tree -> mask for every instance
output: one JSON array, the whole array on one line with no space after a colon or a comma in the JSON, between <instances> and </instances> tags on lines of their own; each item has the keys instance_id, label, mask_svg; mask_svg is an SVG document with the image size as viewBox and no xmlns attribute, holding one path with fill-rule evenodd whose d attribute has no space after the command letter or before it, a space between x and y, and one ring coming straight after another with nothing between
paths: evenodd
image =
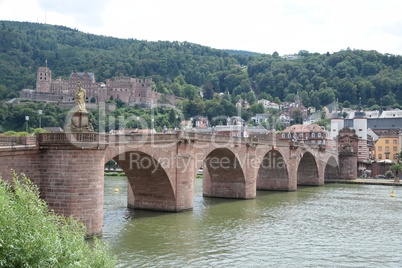
<instances>
[{"instance_id":1,"label":"tree","mask_svg":"<svg viewBox=\"0 0 402 268\"><path fill-rule=\"evenodd\" d=\"M300 93L300 98L304 106L306 107L310 106L310 102L308 92L304 90Z\"/></svg>"},{"instance_id":2,"label":"tree","mask_svg":"<svg viewBox=\"0 0 402 268\"><path fill-rule=\"evenodd\" d=\"M258 113L259 114L264 113L265 109L262 103L255 103L251 105L248 109L248 111L250 111L253 115L254 113L254 115Z\"/></svg>"},{"instance_id":3,"label":"tree","mask_svg":"<svg viewBox=\"0 0 402 268\"><path fill-rule=\"evenodd\" d=\"M28 178L24 177L19 178L14 173L13 186L0 179L0 267L116 267L116 259L111 256L107 248L98 240L95 238L93 249L85 240L85 226L72 217L68 218L60 216L49 210L46 202L40 199L38 188Z\"/></svg>"},{"instance_id":4,"label":"tree","mask_svg":"<svg viewBox=\"0 0 402 268\"><path fill-rule=\"evenodd\" d=\"M333 88L326 88L324 89L320 89L318 93L318 96L320 100L321 105L325 106L335 101L335 95L332 89Z\"/></svg>"},{"instance_id":5,"label":"tree","mask_svg":"<svg viewBox=\"0 0 402 268\"><path fill-rule=\"evenodd\" d=\"M251 105L255 103L256 102L256 98L254 92L251 91L246 94L246 99L249 103Z\"/></svg>"},{"instance_id":6,"label":"tree","mask_svg":"<svg viewBox=\"0 0 402 268\"><path fill-rule=\"evenodd\" d=\"M396 155L397 163L402 163L402 150Z\"/></svg>"},{"instance_id":7,"label":"tree","mask_svg":"<svg viewBox=\"0 0 402 268\"><path fill-rule=\"evenodd\" d=\"M206 83L204 86L203 97L208 100L213 99L213 96L214 92L212 83Z\"/></svg>"},{"instance_id":8,"label":"tree","mask_svg":"<svg viewBox=\"0 0 402 268\"><path fill-rule=\"evenodd\" d=\"M398 178L399 178L398 175L399 172L402 172L402 164L400 163L396 163L392 165L391 164L390 170L394 172L395 173L395 177Z\"/></svg>"},{"instance_id":9,"label":"tree","mask_svg":"<svg viewBox=\"0 0 402 268\"><path fill-rule=\"evenodd\" d=\"M368 98L367 105L369 107L371 107L375 105L376 104L376 100L374 98L370 98L369 100Z\"/></svg>"},{"instance_id":10,"label":"tree","mask_svg":"<svg viewBox=\"0 0 402 268\"><path fill-rule=\"evenodd\" d=\"M293 120L294 118L294 123L297 124L302 124L303 122L302 113L300 109L298 108L294 110L292 114Z\"/></svg>"},{"instance_id":11,"label":"tree","mask_svg":"<svg viewBox=\"0 0 402 268\"><path fill-rule=\"evenodd\" d=\"M189 100L193 100L198 96L199 92L199 88L195 86L188 84L186 86L185 84L183 91L184 97L188 98Z\"/></svg>"},{"instance_id":12,"label":"tree","mask_svg":"<svg viewBox=\"0 0 402 268\"><path fill-rule=\"evenodd\" d=\"M124 103L121 99L117 99L116 102L116 106L117 108L121 108L125 106L125 101Z\"/></svg>"},{"instance_id":13,"label":"tree","mask_svg":"<svg viewBox=\"0 0 402 268\"><path fill-rule=\"evenodd\" d=\"M391 95L385 95L382 100L384 106L391 106L396 103L396 102L393 96Z\"/></svg>"}]
</instances>

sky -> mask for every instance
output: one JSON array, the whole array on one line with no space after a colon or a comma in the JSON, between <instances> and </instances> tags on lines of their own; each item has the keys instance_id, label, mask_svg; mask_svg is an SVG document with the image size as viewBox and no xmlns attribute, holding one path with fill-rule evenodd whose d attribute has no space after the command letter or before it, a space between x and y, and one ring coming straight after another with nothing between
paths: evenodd
<instances>
[{"instance_id":1,"label":"sky","mask_svg":"<svg viewBox=\"0 0 402 268\"><path fill-rule=\"evenodd\" d=\"M115 37L154 41L162 40L173 41L186 41L219 49L227 49L242 50L270 54L277 52L281 55L297 53L301 50L306 50L312 53L336 52L348 49L376 50L381 53L402 55L402 1L398 0L252 0L243 1L229 0L118 0L0 0L0 20L23 21L53 24L77 29L83 32Z\"/></svg>"}]
</instances>

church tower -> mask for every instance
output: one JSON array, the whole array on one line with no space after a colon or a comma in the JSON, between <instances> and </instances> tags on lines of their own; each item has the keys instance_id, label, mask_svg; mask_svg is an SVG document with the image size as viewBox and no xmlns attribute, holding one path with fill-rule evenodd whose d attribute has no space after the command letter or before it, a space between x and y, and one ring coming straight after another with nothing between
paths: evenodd
<instances>
[{"instance_id":1,"label":"church tower","mask_svg":"<svg viewBox=\"0 0 402 268\"><path fill-rule=\"evenodd\" d=\"M37 73L37 77L36 88L37 92L47 92L47 93L51 92L51 84L52 80L51 75L51 70L47 67L39 67Z\"/></svg>"}]
</instances>

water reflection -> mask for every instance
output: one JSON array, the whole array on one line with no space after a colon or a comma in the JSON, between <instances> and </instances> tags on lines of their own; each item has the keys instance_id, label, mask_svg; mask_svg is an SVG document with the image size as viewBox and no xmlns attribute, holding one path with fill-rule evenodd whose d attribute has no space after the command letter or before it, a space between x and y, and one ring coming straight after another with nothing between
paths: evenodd
<instances>
[{"instance_id":1,"label":"water reflection","mask_svg":"<svg viewBox=\"0 0 402 268\"><path fill-rule=\"evenodd\" d=\"M168 213L148 211L134 211L126 208L127 179L123 177L106 177L105 185L104 240L108 241L113 250L121 261L121 267L278 267L314 267L321 266L373 267L384 266L397 267L402 265L402 257L400 242L402 238L401 213L402 188L395 189L396 198L388 197L392 187L382 186L352 185L329 184L323 187L300 187L297 192L279 192L259 191L256 199L242 200L207 198L202 197L202 180L196 179L194 209L179 213ZM112 191L116 184L121 191L117 194Z\"/></svg>"}]
</instances>

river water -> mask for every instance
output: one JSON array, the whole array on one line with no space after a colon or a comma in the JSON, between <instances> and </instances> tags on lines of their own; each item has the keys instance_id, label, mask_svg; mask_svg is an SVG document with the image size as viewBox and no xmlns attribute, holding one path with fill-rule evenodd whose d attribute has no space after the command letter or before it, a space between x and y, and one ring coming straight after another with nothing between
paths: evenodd
<instances>
[{"instance_id":1,"label":"river water","mask_svg":"<svg viewBox=\"0 0 402 268\"><path fill-rule=\"evenodd\" d=\"M127 179L123 177L105 177L105 191L103 240L108 242L112 251L120 261L120 267L402 267L402 188L388 186L338 184L327 184L322 187L301 187L295 192L283 192L257 191L257 198L250 200L241 200L210 198L202 198L202 179L196 179L195 187L194 210L177 213L167 213L127 209ZM121 190L117 195L113 190L116 185ZM391 190L395 191L396 198L389 197Z\"/></svg>"}]
</instances>

